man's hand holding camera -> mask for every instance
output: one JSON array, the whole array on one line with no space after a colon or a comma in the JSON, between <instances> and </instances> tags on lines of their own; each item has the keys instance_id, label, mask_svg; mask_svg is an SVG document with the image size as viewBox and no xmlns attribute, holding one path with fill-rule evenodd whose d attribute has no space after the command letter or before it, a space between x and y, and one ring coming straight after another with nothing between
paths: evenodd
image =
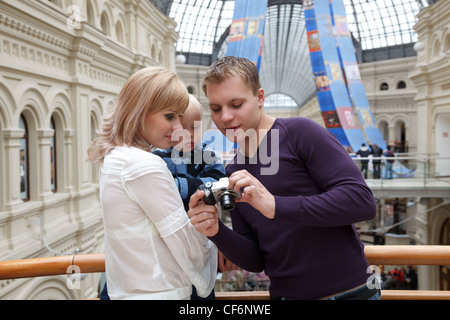
<instances>
[{"instance_id":1,"label":"man's hand holding camera","mask_svg":"<svg viewBox=\"0 0 450 320\"><path fill-rule=\"evenodd\" d=\"M239 202L246 202L256 209L265 216L270 219L273 219L275 215L275 199L273 195L263 186L261 182L245 170L241 170L233 173L229 178L229 187L235 190L242 190L241 198L236 201Z\"/></svg>"},{"instance_id":2,"label":"man's hand holding camera","mask_svg":"<svg viewBox=\"0 0 450 320\"><path fill-rule=\"evenodd\" d=\"M206 184L202 186L192 195L189 205L190 209L188 213L192 224L198 232L209 237L216 235L219 230L218 215L218 210L214 203L215 201L223 209L228 207L229 199L230 194L234 196L232 201L241 202L247 202L269 219L273 219L275 215L275 200L273 195L255 178L245 170L241 170L233 173L228 180L228 186L224 186L223 183L226 179L213 184ZM227 200L224 204L222 200L224 194ZM210 194L214 194L213 198Z\"/></svg>"}]
</instances>

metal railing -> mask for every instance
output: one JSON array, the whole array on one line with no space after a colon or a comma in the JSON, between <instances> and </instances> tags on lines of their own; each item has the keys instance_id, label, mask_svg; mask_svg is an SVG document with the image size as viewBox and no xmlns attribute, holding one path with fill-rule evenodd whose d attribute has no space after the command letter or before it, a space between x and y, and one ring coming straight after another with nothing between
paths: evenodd
<instances>
[{"instance_id":1,"label":"metal railing","mask_svg":"<svg viewBox=\"0 0 450 320\"><path fill-rule=\"evenodd\" d=\"M75 254L68 256L59 256L19 260L7 261L0 261L0 280L46 276L72 274L75 272L86 273L105 272L105 263L103 254ZM418 245L413 246L366 246L365 251L366 257L371 265L433 265L438 266L445 265L450 265L450 246ZM450 291L430 290L382 290L381 299L386 300L432 299L435 300L440 299L450 300ZM269 299L269 295L267 291L251 291L247 292L216 292L216 298L219 300L260 300Z\"/></svg>"},{"instance_id":2,"label":"metal railing","mask_svg":"<svg viewBox=\"0 0 450 320\"><path fill-rule=\"evenodd\" d=\"M450 177L450 157L444 157L431 154L423 154L399 153L393 158L395 161L392 165L393 172L392 179L419 179L424 181L425 185L429 179L448 178ZM350 155L360 168L361 166L361 161L368 160L368 171L367 178L384 180L388 179L386 174L386 163L389 158L383 157L375 157L371 156L367 157L359 157L354 154L350 154ZM379 161L381 166L381 173L379 177L375 177L374 166L374 161Z\"/></svg>"}]
</instances>

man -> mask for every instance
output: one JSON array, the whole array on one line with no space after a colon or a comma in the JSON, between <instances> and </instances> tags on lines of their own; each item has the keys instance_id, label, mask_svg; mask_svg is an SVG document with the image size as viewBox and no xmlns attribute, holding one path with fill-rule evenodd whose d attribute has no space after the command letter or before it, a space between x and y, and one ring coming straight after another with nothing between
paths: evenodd
<instances>
[{"instance_id":1,"label":"man","mask_svg":"<svg viewBox=\"0 0 450 320\"><path fill-rule=\"evenodd\" d=\"M369 160L368 157L371 153L371 151L366 147L365 143L362 143L361 149L356 152L356 154L360 157L364 159L360 160L361 164L361 172L364 176L365 179L367 179L368 171L368 164Z\"/></svg>"},{"instance_id":2,"label":"man","mask_svg":"<svg viewBox=\"0 0 450 320\"><path fill-rule=\"evenodd\" d=\"M204 195L204 191L198 191L191 197L189 214L192 223L200 233L209 237L231 262L249 271L258 272L264 270L271 282L270 293L272 299L373 299L379 297L379 293L368 280L371 275L362 244L352 223L373 218L376 212L375 200L355 164L343 147L330 132L310 120L303 118L275 119L264 112L264 91L260 86L257 68L248 60L243 58L225 57L211 66L204 78L203 89L208 99L212 119L219 130L231 140L238 143L240 148L236 156L226 169L229 180L229 187L242 192L242 197L236 205L236 210L230 212L233 226L233 231L219 221L217 208L199 201ZM278 161L277 172L265 171L271 165L267 160Z\"/></svg>"}]
</instances>

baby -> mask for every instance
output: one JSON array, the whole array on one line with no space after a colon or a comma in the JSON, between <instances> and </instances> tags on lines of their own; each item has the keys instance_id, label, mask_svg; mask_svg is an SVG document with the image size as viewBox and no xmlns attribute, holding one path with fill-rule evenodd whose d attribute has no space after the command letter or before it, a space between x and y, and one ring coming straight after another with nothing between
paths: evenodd
<instances>
[{"instance_id":1,"label":"baby","mask_svg":"<svg viewBox=\"0 0 450 320\"><path fill-rule=\"evenodd\" d=\"M184 129L178 133L174 133L174 137L180 138L172 142L172 148L165 150L155 150L154 153L162 157L173 175L174 179L184 203L185 211L189 210L189 201L192 194L197 190L199 186L209 181L214 182L226 176L223 164L220 158L212 149L208 148L206 143L202 141L201 122L203 113L203 109L200 103L194 96L190 95L190 102L188 108L181 119L181 123Z\"/></svg>"}]
</instances>

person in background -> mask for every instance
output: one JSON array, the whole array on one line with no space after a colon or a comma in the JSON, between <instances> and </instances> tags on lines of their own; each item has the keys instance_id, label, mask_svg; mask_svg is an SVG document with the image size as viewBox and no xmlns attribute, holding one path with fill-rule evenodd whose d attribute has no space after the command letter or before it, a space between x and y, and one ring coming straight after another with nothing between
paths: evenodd
<instances>
[{"instance_id":1,"label":"person in background","mask_svg":"<svg viewBox=\"0 0 450 320\"><path fill-rule=\"evenodd\" d=\"M236 210L230 211L232 230L220 222L217 206L207 205L201 200L205 193L199 190L191 197L189 215L192 223L199 232L209 237L229 260L245 270L252 272L264 272L270 279L270 295L272 299L380 299L380 290L369 282L373 277L364 253L364 247L353 224L357 222L372 219L376 213L376 202L370 189L366 184L357 166L341 144L329 131L307 118L273 118L264 112L264 91L260 86L258 72L254 64L246 58L224 57L213 64L208 70L203 80L203 89L208 99L212 119L219 130L231 140L239 144L239 150L232 162L226 168L230 188L241 192L242 198L236 201ZM266 171L269 166L268 157L279 162L276 172Z\"/></svg>"},{"instance_id":2,"label":"person in background","mask_svg":"<svg viewBox=\"0 0 450 320\"><path fill-rule=\"evenodd\" d=\"M381 177L381 159L383 152L381 148L375 143L374 143L372 147L372 154L374 159L372 159L373 167L373 175L374 179L380 179Z\"/></svg>"},{"instance_id":3,"label":"person in background","mask_svg":"<svg viewBox=\"0 0 450 320\"><path fill-rule=\"evenodd\" d=\"M393 152L391 150L391 146L387 144L387 148L383 154L383 155L386 159L385 164L385 168L384 179L392 179L393 177L393 164L395 161L395 156Z\"/></svg>"},{"instance_id":4,"label":"person in background","mask_svg":"<svg viewBox=\"0 0 450 320\"><path fill-rule=\"evenodd\" d=\"M182 128L180 118L187 108L189 101L188 92L184 85L174 73L164 68L156 67L148 67L138 71L129 78L120 92L114 107L105 116L101 131L88 151L88 160L100 165L100 199L103 210L105 234L105 271L109 299L190 299L192 287L196 287L199 296L205 297L210 294L215 283L217 268L217 247L204 236L197 232L190 223L171 173L162 159L151 152L154 148L170 148L174 131Z\"/></svg>"},{"instance_id":5,"label":"person in background","mask_svg":"<svg viewBox=\"0 0 450 320\"><path fill-rule=\"evenodd\" d=\"M355 153L360 157L364 159L360 160L361 164L361 172L366 180L368 176L368 165L369 161L368 157L371 153L371 152L363 142L360 149Z\"/></svg>"}]
</instances>

